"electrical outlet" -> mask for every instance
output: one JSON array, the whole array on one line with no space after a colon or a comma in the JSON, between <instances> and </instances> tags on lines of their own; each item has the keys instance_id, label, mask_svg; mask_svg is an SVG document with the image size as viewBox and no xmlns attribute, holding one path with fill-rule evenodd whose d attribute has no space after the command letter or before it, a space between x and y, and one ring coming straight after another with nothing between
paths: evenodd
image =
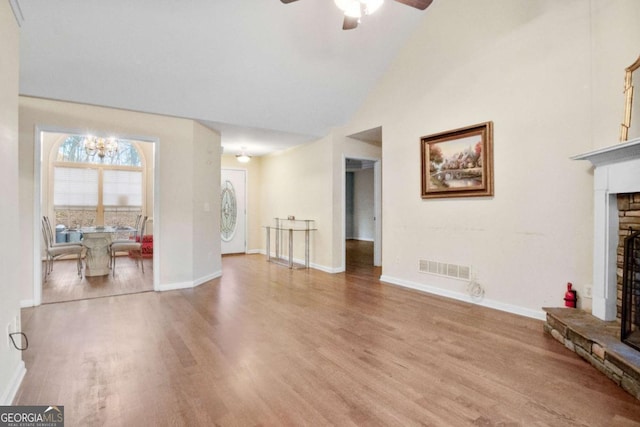
<instances>
[{"instance_id":1,"label":"electrical outlet","mask_svg":"<svg viewBox=\"0 0 640 427\"><path fill-rule=\"evenodd\" d=\"M586 285L585 286L584 288L585 298L592 298L592 285L590 284Z\"/></svg>"}]
</instances>

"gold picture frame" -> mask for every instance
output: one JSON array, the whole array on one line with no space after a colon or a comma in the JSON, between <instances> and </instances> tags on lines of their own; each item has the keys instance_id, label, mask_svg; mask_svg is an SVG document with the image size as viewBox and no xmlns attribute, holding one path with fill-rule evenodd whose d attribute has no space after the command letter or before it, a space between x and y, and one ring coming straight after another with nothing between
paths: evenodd
<instances>
[{"instance_id":1,"label":"gold picture frame","mask_svg":"<svg viewBox=\"0 0 640 427\"><path fill-rule=\"evenodd\" d=\"M639 136L638 129L640 129L640 125L638 122L638 118L640 115L637 110L640 106L640 105L633 105L634 101L634 76L637 80L640 75L640 57L635 62L625 69L625 78L624 87L625 103L623 121L621 125L620 140L622 142L629 140L629 132L632 125L634 130L631 137L633 139ZM632 120L632 115L634 116L634 120Z\"/></svg>"},{"instance_id":2,"label":"gold picture frame","mask_svg":"<svg viewBox=\"0 0 640 427\"><path fill-rule=\"evenodd\" d=\"M422 137L421 142L421 195L422 199L439 198L470 197L488 197L494 195L493 170L493 122L490 121L474 125Z\"/></svg>"}]
</instances>

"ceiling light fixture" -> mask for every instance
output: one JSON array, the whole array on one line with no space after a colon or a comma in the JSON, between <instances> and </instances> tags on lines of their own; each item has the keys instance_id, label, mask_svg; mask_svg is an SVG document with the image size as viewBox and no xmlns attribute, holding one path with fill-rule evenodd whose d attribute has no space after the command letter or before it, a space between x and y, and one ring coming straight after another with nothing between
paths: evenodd
<instances>
[{"instance_id":1,"label":"ceiling light fixture","mask_svg":"<svg viewBox=\"0 0 640 427\"><path fill-rule=\"evenodd\" d=\"M373 13L380 8L384 0L334 0L337 7L342 11L343 11L344 15L353 18L360 18L363 14L368 15Z\"/></svg>"},{"instance_id":2,"label":"ceiling light fixture","mask_svg":"<svg viewBox=\"0 0 640 427\"><path fill-rule=\"evenodd\" d=\"M245 151L246 150L245 147L242 147L242 149L241 154L236 155L236 158L238 162L243 163L247 163L251 160L251 156L247 155Z\"/></svg>"},{"instance_id":3,"label":"ceiling light fixture","mask_svg":"<svg viewBox=\"0 0 640 427\"><path fill-rule=\"evenodd\" d=\"M98 137L88 136L84 139L83 145L85 150L88 155L92 157L97 154L101 160L106 156L109 157L113 157L118 151L118 143L115 138L111 138L107 139Z\"/></svg>"}]
</instances>

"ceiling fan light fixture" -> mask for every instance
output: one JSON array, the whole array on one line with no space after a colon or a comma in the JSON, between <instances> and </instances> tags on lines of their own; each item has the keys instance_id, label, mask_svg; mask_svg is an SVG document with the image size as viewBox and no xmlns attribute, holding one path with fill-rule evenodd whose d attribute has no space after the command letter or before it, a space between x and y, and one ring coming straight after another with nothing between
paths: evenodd
<instances>
[{"instance_id":1,"label":"ceiling fan light fixture","mask_svg":"<svg viewBox=\"0 0 640 427\"><path fill-rule=\"evenodd\" d=\"M354 1L355 0L334 0L335 5L342 11L345 12Z\"/></svg>"},{"instance_id":2,"label":"ceiling fan light fixture","mask_svg":"<svg viewBox=\"0 0 640 427\"><path fill-rule=\"evenodd\" d=\"M363 13L367 15L371 14L378 10L382 4L383 4L384 0L334 0L336 5L346 16L354 18L360 18Z\"/></svg>"},{"instance_id":3,"label":"ceiling fan light fixture","mask_svg":"<svg viewBox=\"0 0 640 427\"><path fill-rule=\"evenodd\" d=\"M344 14L346 16L354 18L359 18L362 16L361 3L359 0L334 0L336 5Z\"/></svg>"},{"instance_id":4,"label":"ceiling fan light fixture","mask_svg":"<svg viewBox=\"0 0 640 427\"><path fill-rule=\"evenodd\" d=\"M365 13L368 15L373 13L377 11L382 5L384 1L385 0L362 0L362 2L365 6Z\"/></svg>"}]
</instances>

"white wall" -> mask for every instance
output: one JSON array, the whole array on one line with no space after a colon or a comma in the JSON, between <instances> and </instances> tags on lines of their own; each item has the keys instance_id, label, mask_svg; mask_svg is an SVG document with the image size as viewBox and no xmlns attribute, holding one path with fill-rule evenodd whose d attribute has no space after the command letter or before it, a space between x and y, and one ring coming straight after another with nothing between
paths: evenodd
<instances>
[{"instance_id":1,"label":"white wall","mask_svg":"<svg viewBox=\"0 0 640 427\"><path fill-rule=\"evenodd\" d=\"M370 168L354 171L354 192L353 197L354 207L353 228L353 238L359 240L373 241L375 236L374 223L374 168Z\"/></svg>"},{"instance_id":2,"label":"white wall","mask_svg":"<svg viewBox=\"0 0 640 427\"><path fill-rule=\"evenodd\" d=\"M0 232L5 242L18 242L22 239L18 232L19 221L18 174L18 86L19 64L19 31L8 2L0 2L0 75L0 149L0 222ZM10 333L16 331L16 317L19 324L20 308L20 284L23 279L20 275L17 267L20 262L20 253L15 250L15 245L4 245L0 246L0 332L0 405L10 405L25 372L24 364L21 359L21 352L7 345L7 324L11 325Z\"/></svg>"},{"instance_id":3,"label":"white wall","mask_svg":"<svg viewBox=\"0 0 640 427\"><path fill-rule=\"evenodd\" d=\"M610 19L627 14L637 17L640 2L626 1L615 2L614 12L607 10L611 2L574 0L560 2L549 0L452 0L432 3L424 19L385 76L344 130L344 134L383 125L383 278L391 282L467 300L466 283L417 272L420 258L472 266L477 279L487 292L483 304L540 318L542 306L561 306L566 282L573 281L580 293L591 280L592 258L592 179L589 165L569 160L569 156L590 150L597 144L616 144L623 99L620 91L624 68L637 57L637 19ZM490 120L494 121L495 197L424 200L420 199L420 137Z\"/></svg>"},{"instance_id":4,"label":"white wall","mask_svg":"<svg viewBox=\"0 0 640 427\"><path fill-rule=\"evenodd\" d=\"M21 252L21 295L25 305L34 298L33 289L33 233L40 230L34 230L34 138L36 126L113 134L124 137L155 138L159 141L156 148L159 152L159 178L156 184L159 195L154 202L158 207L160 218L154 218L154 274L158 275L158 286L161 290L193 286L221 274L221 262L219 254L219 233L211 233L212 228L219 228L219 199L218 195L220 168L220 135L189 120L108 108L26 97L20 97L19 103L20 149L19 157L20 187L20 232L23 245ZM205 202L212 208L208 213L204 211Z\"/></svg>"}]
</instances>

